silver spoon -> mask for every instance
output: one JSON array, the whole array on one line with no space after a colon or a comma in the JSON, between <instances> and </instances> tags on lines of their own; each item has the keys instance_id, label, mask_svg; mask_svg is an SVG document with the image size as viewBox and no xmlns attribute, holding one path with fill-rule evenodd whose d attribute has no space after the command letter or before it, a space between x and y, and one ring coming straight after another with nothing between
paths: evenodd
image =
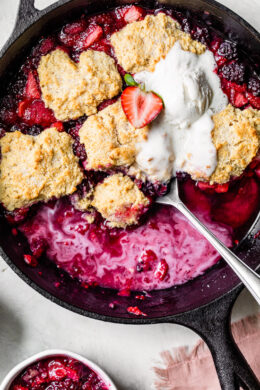
<instances>
[{"instance_id":1,"label":"silver spoon","mask_svg":"<svg viewBox=\"0 0 260 390\"><path fill-rule=\"evenodd\" d=\"M232 269L251 293L254 297L260 306L260 276L242 261L229 249L213 234L208 230L206 226L197 219L194 215L184 204L181 200L179 196L178 185L178 181L176 178L172 184L170 192L166 195L157 199L156 203L171 205L178 209L182 213L186 216L186 217L195 227L212 245L219 253Z\"/></svg>"}]
</instances>

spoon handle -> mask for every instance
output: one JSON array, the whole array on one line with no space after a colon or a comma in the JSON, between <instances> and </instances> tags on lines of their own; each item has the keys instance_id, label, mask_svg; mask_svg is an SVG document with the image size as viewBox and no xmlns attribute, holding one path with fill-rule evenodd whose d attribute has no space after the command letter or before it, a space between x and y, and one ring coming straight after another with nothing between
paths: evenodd
<instances>
[{"instance_id":1,"label":"spoon handle","mask_svg":"<svg viewBox=\"0 0 260 390\"><path fill-rule=\"evenodd\" d=\"M249 267L242 261L229 249L213 234L209 231L205 225L201 223L187 207L180 201L172 203L178 210L184 214L187 218L197 229L212 245L219 253L229 265L237 275L254 297L260 306L260 276Z\"/></svg>"}]
</instances>

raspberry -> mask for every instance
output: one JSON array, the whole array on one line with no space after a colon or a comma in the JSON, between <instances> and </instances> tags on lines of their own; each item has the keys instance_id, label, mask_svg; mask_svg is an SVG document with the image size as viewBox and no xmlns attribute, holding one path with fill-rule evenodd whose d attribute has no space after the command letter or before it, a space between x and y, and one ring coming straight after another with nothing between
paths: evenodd
<instances>
[{"instance_id":1,"label":"raspberry","mask_svg":"<svg viewBox=\"0 0 260 390\"><path fill-rule=\"evenodd\" d=\"M221 70L223 77L230 81L235 82L241 84L245 82L246 71L245 70L245 65L242 63L232 62L224 65Z\"/></svg>"},{"instance_id":2,"label":"raspberry","mask_svg":"<svg viewBox=\"0 0 260 390\"><path fill-rule=\"evenodd\" d=\"M236 43L228 41L223 41L225 42L221 43L217 52L220 56L224 57L229 60L237 58L238 53L237 51L237 47Z\"/></svg>"}]
</instances>

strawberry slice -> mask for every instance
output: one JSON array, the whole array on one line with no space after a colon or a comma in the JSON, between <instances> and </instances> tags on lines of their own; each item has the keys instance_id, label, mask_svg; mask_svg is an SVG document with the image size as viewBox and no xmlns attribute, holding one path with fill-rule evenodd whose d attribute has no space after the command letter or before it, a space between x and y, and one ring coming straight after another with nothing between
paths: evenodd
<instances>
[{"instance_id":1,"label":"strawberry slice","mask_svg":"<svg viewBox=\"0 0 260 390\"><path fill-rule=\"evenodd\" d=\"M87 36L83 44L83 48L86 49L89 47L101 38L103 34L103 29L98 25L92 25L94 26L90 26L89 32L87 32Z\"/></svg>"},{"instance_id":2,"label":"strawberry slice","mask_svg":"<svg viewBox=\"0 0 260 390\"><path fill-rule=\"evenodd\" d=\"M163 101L159 96L152 92L146 92L142 91L139 87L127 87L123 92L121 96L121 104L126 116L131 124L136 128L141 128L145 126L154 120L159 114L163 108Z\"/></svg>"},{"instance_id":3,"label":"strawberry slice","mask_svg":"<svg viewBox=\"0 0 260 390\"><path fill-rule=\"evenodd\" d=\"M128 8L124 14L124 18L125 22L130 23L134 21L136 21L140 19L143 15L143 9L137 6L130 6L132 7Z\"/></svg>"},{"instance_id":4,"label":"strawberry slice","mask_svg":"<svg viewBox=\"0 0 260 390\"><path fill-rule=\"evenodd\" d=\"M25 100L20 102L19 101L18 108L18 115L21 119L22 118L27 107L29 103L29 102Z\"/></svg>"},{"instance_id":5,"label":"strawberry slice","mask_svg":"<svg viewBox=\"0 0 260 390\"><path fill-rule=\"evenodd\" d=\"M247 99L248 97L249 102L253 107L254 108L258 109L259 111L260 109L260 97L257 97L255 96L251 93L247 92L246 95Z\"/></svg>"},{"instance_id":6,"label":"strawberry slice","mask_svg":"<svg viewBox=\"0 0 260 390\"><path fill-rule=\"evenodd\" d=\"M78 34L84 31L85 31L86 27L86 22L83 20L82 20L72 23L66 25L64 29L64 32L69 35L73 35Z\"/></svg>"},{"instance_id":7,"label":"strawberry slice","mask_svg":"<svg viewBox=\"0 0 260 390\"><path fill-rule=\"evenodd\" d=\"M39 99L41 96L40 90L38 85L37 81L32 72L30 72L28 76L28 77L25 89L25 94L28 99Z\"/></svg>"},{"instance_id":8,"label":"strawberry slice","mask_svg":"<svg viewBox=\"0 0 260 390\"><path fill-rule=\"evenodd\" d=\"M242 93L240 93L236 92L234 98L234 102L232 102L235 107L240 108L248 103L248 101L244 94Z\"/></svg>"}]
</instances>

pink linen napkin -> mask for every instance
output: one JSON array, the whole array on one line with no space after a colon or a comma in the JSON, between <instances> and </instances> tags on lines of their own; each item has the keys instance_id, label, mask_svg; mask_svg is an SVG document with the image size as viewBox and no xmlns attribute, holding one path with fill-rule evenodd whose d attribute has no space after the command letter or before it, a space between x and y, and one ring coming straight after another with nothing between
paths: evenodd
<instances>
[{"instance_id":1,"label":"pink linen napkin","mask_svg":"<svg viewBox=\"0 0 260 390\"><path fill-rule=\"evenodd\" d=\"M212 358L208 348L205 343L201 339L190 353L187 348L183 347L171 351L165 351L161 353L162 362L163 368L154 367L156 378L154 385L157 390L221 390ZM232 324L232 333L237 344L241 351L244 355L255 374L260 380L260 312L258 315L246 318L236 323Z\"/></svg>"}]
</instances>

